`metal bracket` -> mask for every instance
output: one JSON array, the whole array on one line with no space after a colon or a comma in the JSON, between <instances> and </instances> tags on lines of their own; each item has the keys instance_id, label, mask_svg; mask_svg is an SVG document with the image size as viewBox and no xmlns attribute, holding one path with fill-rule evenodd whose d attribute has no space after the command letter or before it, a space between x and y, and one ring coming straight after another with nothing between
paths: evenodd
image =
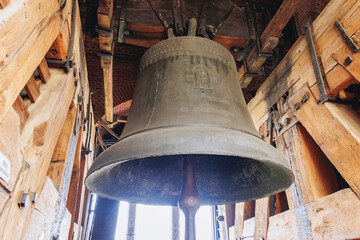
<instances>
[{"instance_id":1,"label":"metal bracket","mask_svg":"<svg viewBox=\"0 0 360 240\"><path fill-rule=\"evenodd\" d=\"M174 28L177 34L182 35L184 34L184 27L181 13L182 9L181 2L177 0L172 0L171 2L172 6L174 22Z\"/></svg>"},{"instance_id":2,"label":"metal bracket","mask_svg":"<svg viewBox=\"0 0 360 240\"><path fill-rule=\"evenodd\" d=\"M118 36L118 43L124 43L124 31L126 23L125 20L126 10L127 4L127 0L122 0L121 3L121 9L119 21Z\"/></svg>"},{"instance_id":3,"label":"metal bracket","mask_svg":"<svg viewBox=\"0 0 360 240\"><path fill-rule=\"evenodd\" d=\"M100 26L96 26L95 28L96 32L98 32L100 34L108 37L112 35L113 33L112 28L105 28Z\"/></svg>"},{"instance_id":4,"label":"metal bracket","mask_svg":"<svg viewBox=\"0 0 360 240\"><path fill-rule=\"evenodd\" d=\"M245 59L241 62L243 62L244 72L244 77L257 77L258 75L258 73L254 73L248 72L246 60Z\"/></svg>"},{"instance_id":5,"label":"metal bracket","mask_svg":"<svg viewBox=\"0 0 360 240\"><path fill-rule=\"evenodd\" d=\"M359 53L359 49L355 43L347 33L343 27L337 19L334 24L337 28L347 44L353 51L357 53L358 51Z\"/></svg>"},{"instance_id":6,"label":"metal bracket","mask_svg":"<svg viewBox=\"0 0 360 240\"><path fill-rule=\"evenodd\" d=\"M320 65L316 51L312 35L312 31L309 22L307 22L304 27L305 31L306 38L308 43L308 46L313 67L316 79L316 80L320 95L319 97L321 102L323 103L330 100L327 95L327 93L324 81L321 70Z\"/></svg>"}]
</instances>

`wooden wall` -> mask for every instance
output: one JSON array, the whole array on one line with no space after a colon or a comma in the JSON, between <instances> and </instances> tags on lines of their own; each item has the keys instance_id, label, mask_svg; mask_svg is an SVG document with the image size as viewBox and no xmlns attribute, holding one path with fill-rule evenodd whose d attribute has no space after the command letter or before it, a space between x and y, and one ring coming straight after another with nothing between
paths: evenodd
<instances>
[{"instance_id":1,"label":"wooden wall","mask_svg":"<svg viewBox=\"0 0 360 240\"><path fill-rule=\"evenodd\" d=\"M360 199L360 116L348 104L353 96L348 87L353 84L360 84L360 54L353 51L346 43L334 23L336 19L343 25L345 30L359 47L360 38L360 2L356 0L332 0L311 26L317 54L322 66L328 96L336 98L342 102L319 102L319 92L310 55L306 36L301 36L259 89L253 99L249 102L248 107L254 122L264 140L277 147L290 163L295 176L295 183L285 193L287 198L282 200L276 196L257 200L255 206L255 217L247 219L244 217L249 209L246 203L236 203L235 215L234 239L293 239L360 239L360 233ZM275 198L275 209L280 207L282 202L286 202L289 210L275 211L275 215L270 214L272 197ZM344 189L339 184L342 177L349 186ZM353 60L348 66L344 60L350 56Z\"/></svg>"},{"instance_id":2,"label":"wooden wall","mask_svg":"<svg viewBox=\"0 0 360 240\"><path fill-rule=\"evenodd\" d=\"M93 160L95 130L90 99L79 9L76 1L68 0L64 8L60 9L59 1L55 0L42 1L38 0L15 0L13 1L1 1L0 20L0 151L10 163L9 180L0 178L0 239L7 239L63 239L72 238L73 234L80 239L85 220L88 195L83 183L84 178ZM73 65L65 72L65 62L71 52ZM28 194L28 198L20 204L22 194ZM58 67L54 69L54 61ZM74 42L70 41L72 35ZM35 193L37 198L33 199Z\"/></svg>"}]
</instances>

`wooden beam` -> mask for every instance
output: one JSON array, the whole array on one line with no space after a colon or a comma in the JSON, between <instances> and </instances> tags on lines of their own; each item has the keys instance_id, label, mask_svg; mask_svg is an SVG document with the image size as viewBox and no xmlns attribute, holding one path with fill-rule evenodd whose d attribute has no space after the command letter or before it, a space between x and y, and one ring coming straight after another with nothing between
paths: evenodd
<instances>
[{"instance_id":1,"label":"wooden beam","mask_svg":"<svg viewBox=\"0 0 360 240\"><path fill-rule=\"evenodd\" d=\"M99 6L97 11L98 19L98 25L102 27L110 29L113 15L113 0L100 0L99 2Z\"/></svg>"},{"instance_id":2,"label":"wooden beam","mask_svg":"<svg viewBox=\"0 0 360 240\"><path fill-rule=\"evenodd\" d=\"M101 66L103 70L104 81L104 85L105 105L105 115L106 121L111 122L113 122L113 58L114 57L111 56L107 57L101 57Z\"/></svg>"},{"instance_id":3,"label":"wooden beam","mask_svg":"<svg viewBox=\"0 0 360 240\"><path fill-rule=\"evenodd\" d=\"M33 75L32 75L29 80L24 87L32 103L33 103L37 100L40 95L40 93L39 88L35 79Z\"/></svg>"},{"instance_id":4,"label":"wooden beam","mask_svg":"<svg viewBox=\"0 0 360 240\"><path fill-rule=\"evenodd\" d=\"M24 102L21 96L19 95L17 99L15 101L13 105L14 110L15 110L19 117L20 121L20 130L21 132L25 125L27 120L28 120L30 114L25 106Z\"/></svg>"},{"instance_id":5,"label":"wooden beam","mask_svg":"<svg viewBox=\"0 0 360 240\"><path fill-rule=\"evenodd\" d=\"M82 139L80 134L78 140L76 150L75 157L73 165L72 172L69 189L67 198L66 207L71 214L72 215L71 220L71 222L68 239L72 239L73 237L74 221L75 220L76 206L78 195L78 189L81 183L80 182L80 171L82 154L81 153L82 148L81 139Z\"/></svg>"},{"instance_id":6,"label":"wooden beam","mask_svg":"<svg viewBox=\"0 0 360 240\"><path fill-rule=\"evenodd\" d=\"M46 84L48 80L49 80L51 76L50 71L45 58L41 61L40 65L37 68L38 71L42 82L44 84Z\"/></svg>"},{"instance_id":7,"label":"wooden beam","mask_svg":"<svg viewBox=\"0 0 360 240\"><path fill-rule=\"evenodd\" d=\"M65 122L63 126L59 137L57 141L51 161L47 174L52 181L56 189L61 192L64 175L65 171L66 161L68 157L71 140L74 131L74 127L77 113L77 108L72 104L69 109L66 118Z\"/></svg>"},{"instance_id":8,"label":"wooden beam","mask_svg":"<svg viewBox=\"0 0 360 240\"><path fill-rule=\"evenodd\" d=\"M316 83L313 68L311 62L306 40L304 37L300 37L291 48L287 55L283 59L258 90L256 96L249 102L248 107L254 122L257 127L261 126L267 117L268 110L287 92L291 91L295 92L307 82L310 87ZM332 0L326 7L316 20L312 23L313 31L313 36L317 52L320 57L323 64L325 75L329 74L331 70L338 64L335 60L332 55L338 49L345 44L340 34L334 26L334 21L337 19L346 26L352 26L346 29L352 35L356 30L360 28L360 22L356 20L360 17L360 13L355 9L358 9L360 3L355 0ZM348 77L342 77L337 80L348 82Z\"/></svg>"},{"instance_id":9,"label":"wooden beam","mask_svg":"<svg viewBox=\"0 0 360 240\"><path fill-rule=\"evenodd\" d=\"M255 222L254 239L262 239L266 240L267 238L268 221L269 217L269 197L266 197L261 199L257 199L255 205Z\"/></svg>"},{"instance_id":10,"label":"wooden beam","mask_svg":"<svg viewBox=\"0 0 360 240\"><path fill-rule=\"evenodd\" d=\"M255 46L251 51L246 61L247 69L251 73L257 73L268 57L265 56L261 56L259 51L268 53L273 51L277 44L278 44L279 38L283 29L289 21L295 12L301 2L300 0L284 0L276 13L262 34L259 41L260 41L261 49ZM252 80L252 76L246 76L244 73L244 65L241 71L239 71L239 75L240 83L242 88L246 88Z\"/></svg>"},{"instance_id":11,"label":"wooden beam","mask_svg":"<svg viewBox=\"0 0 360 240\"><path fill-rule=\"evenodd\" d=\"M294 111L295 115L332 163L359 197L360 195L360 176L358 172L360 168L360 141L359 143L360 136L359 132L360 124L360 117L350 109L335 103L318 104L316 99L311 91L306 85L289 99L290 106L294 106L295 103L300 103L300 109ZM302 103L302 99L305 94L308 99L305 103ZM312 150L309 149L308 157L312 157ZM326 175L326 173L322 173L322 177ZM310 184L314 184L313 180Z\"/></svg>"},{"instance_id":12,"label":"wooden beam","mask_svg":"<svg viewBox=\"0 0 360 240\"><path fill-rule=\"evenodd\" d=\"M308 239L359 239L360 233L360 218L358 217L360 213L360 201L350 189L345 189L305 205L285 212L281 214L276 215L269 218L268 240L284 240L291 239L295 240ZM311 224L307 226L303 219L304 214L308 217ZM309 226L309 230L305 229Z\"/></svg>"},{"instance_id":13,"label":"wooden beam","mask_svg":"<svg viewBox=\"0 0 360 240\"><path fill-rule=\"evenodd\" d=\"M314 140L302 125L299 123L291 127L280 136L277 136L280 147L283 151L285 156L290 163L293 172L295 176L295 185L296 191L293 192L293 197L296 196L298 202L303 205L330 194L338 190L336 176L332 165L328 159Z\"/></svg>"},{"instance_id":14,"label":"wooden beam","mask_svg":"<svg viewBox=\"0 0 360 240\"><path fill-rule=\"evenodd\" d=\"M57 0L42 1L38 0L25 0L23 1L16 1L8 6L4 14L0 14L0 46L2 46L0 50L0 89L6 89L6 91L0 91L0 123L7 112L11 107L21 91L44 57L60 30L61 18L58 12L59 4ZM19 23L27 27L19 27ZM26 37L18 37L20 36L28 36Z\"/></svg>"}]
</instances>

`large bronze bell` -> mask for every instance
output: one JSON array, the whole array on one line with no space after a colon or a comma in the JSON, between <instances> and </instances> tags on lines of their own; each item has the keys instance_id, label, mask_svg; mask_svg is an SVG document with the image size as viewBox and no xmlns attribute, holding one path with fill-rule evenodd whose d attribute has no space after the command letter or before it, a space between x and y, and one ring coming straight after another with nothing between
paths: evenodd
<instances>
[{"instance_id":1,"label":"large bronze bell","mask_svg":"<svg viewBox=\"0 0 360 240\"><path fill-rule=\"evenodd\" d=\"M189 156L193 159L196 185L203 205L209 205L239 202L263 197L287 189L294 179L289 165L278 151L260 138L252 122L241 90L233 57L228 50L216 42L198 37L187 36L173 38L163 41L150 48L142 58L131 109L120 141L102 153L93 164L86 179L86 185L92 191L104 197L145 204L176 206L183 184L183 172L184 159Z\"/></svg>"}]
</instances>

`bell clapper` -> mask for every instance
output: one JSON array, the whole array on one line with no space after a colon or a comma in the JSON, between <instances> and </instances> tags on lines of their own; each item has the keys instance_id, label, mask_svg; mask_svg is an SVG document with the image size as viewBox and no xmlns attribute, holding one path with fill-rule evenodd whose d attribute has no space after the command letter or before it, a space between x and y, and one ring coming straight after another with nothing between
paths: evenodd
<instances>
[{"instance_id":1,"label":"bell clapper","mask_svg":"<svg viewBox=\"0 0 360 240\"><path fill-rule=\"evenodd\" d=\"M195 216L197 211L200 207L201 203L201 200L196 187L194 167L194 160L192 155L186 155L184 162L184 174L182 191L178 201L178 205L180 209L184 212L185 218L185 240L196 240L195 227Z\"/></svg>"}]
</instances>

